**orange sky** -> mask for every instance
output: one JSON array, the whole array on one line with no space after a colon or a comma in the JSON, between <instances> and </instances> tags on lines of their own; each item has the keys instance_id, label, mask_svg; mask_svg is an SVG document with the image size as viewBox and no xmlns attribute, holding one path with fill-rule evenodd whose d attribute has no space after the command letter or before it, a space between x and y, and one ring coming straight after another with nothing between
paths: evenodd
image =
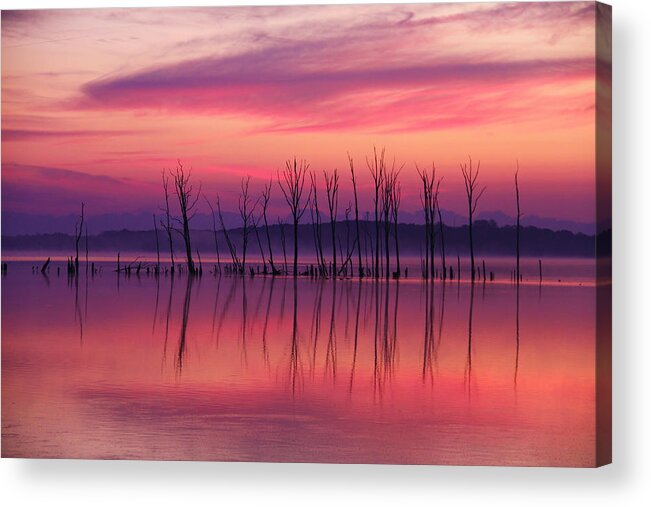
<instances>
[{"instance_id":1,"label":"orange sky","mask_svg":"<svg viewBox=\"0 0 651 507\"><path fill-rule=\"evenodd\" d=\"M349 199L346 153L351 152L360 170L363 210L371 206L364 189L371 184L363 161L374 145L385 146L390 157L406 164L402 176L404 210L415 211L420 207L414 166L435 163L444 177L441 207L463 213L463 184L458 164L470 155L481 160L481 180L488 188L477 210L514 213L513 172L518 158L524 211L528 214L594 222L595 108L595 8L592 2L565 3L386 5L169 9L13 11L2 12L2 210L56 214L76 212L80 199L87 201L89 212L150 211L161 201L160 171L180 158L191 167L210 198L219 193L232 206L241 176L251 175L256 190L291 156L305 157L316 171L338 167L345 175L342 179L342 198ZM280 191L273 197L280 208Z\"/></svg>"}]
</instances>

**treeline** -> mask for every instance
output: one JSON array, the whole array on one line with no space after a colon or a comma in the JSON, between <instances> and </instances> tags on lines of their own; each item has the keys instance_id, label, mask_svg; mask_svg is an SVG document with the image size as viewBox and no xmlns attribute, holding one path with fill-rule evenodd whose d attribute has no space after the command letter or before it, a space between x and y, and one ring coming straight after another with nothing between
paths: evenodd
<instances>
[{"instance_id":1,"label":"treeline","mask_svg":"<svg viewBox=\"0 0 651 507\"><path fill-rule=\"evenodd\" d=\"M365 277L398 279L408 274L401 264L401 255L418 255L421 276L426 279L459 279L460 257L470 257L470 280L487 279L485 264L475 262L476 255L510 255L514 257L513 281L521 282L520 255L533 255L539 258L549 256L595 256L595 237L521 226L522 213L519 186L519 162L514 173L514 206L517 210L515 227L497 227L496 223L476 220L477 206L487 187L480 180L480 163L470 157L459 165L464 184L468 223L460 227L451 227L443 223L441 200L443 179L433 163L429 169L414 167L421 184L420 199L425 225L401 224L400 211L402 190L400 178L405 165L389 159L383 150L374 149L372 155L366 157L361 173L370 176L372 211L360 218L358 196L359 168L348 154L348 169L342 174L337 168L314 171L305 159L291 158L260 189L251 189L251 176L241 178L237 209L242 227L234 229L226 226L219 194L212 196L202 191L201 182L195 182L191 171L178 160L175 168L162 171L162 206L152 212L151 232L108 232L89 239L84 202L72 238L65 235L52 235L75 253L68 258L68 274L78 275L80 249L83 243L88 271L88 250L117 252L116 272L128 272L133 266L120 264L120 252L131 250L146 252L155 248L156 260L150 267L155 274L185 272L193 276L203 274L202 257L216 257L210 268L214 274L269 275L324 277ZM4 249L45 250L60 249L45 236L5 238ZM204 204L211 210L212 231L197 231L193 226L193 219ZM290 218L286 221L269 214L271 198L284 202ZM350 185L354 199L340 203L340 185ZM139 261L136 270L144 265Z\"/></svg>"},{"instance_id":2,"label":"treeline","mask_svg":"<svg viewBox=\"0 0 651 507\"><path fill-rule=\"evenodd\" d=\"M556 231L529 226L520 228L521 255L532 257L593 257L595 253L595 236L565 231ZM115 255L117 251L125 252L156 253L156 239L154 230L135 231L123 230L105 232L87 237L91 251ZM483 256L512 256L516 243L516 226L499 227L492 221L476 220L473 227L475 254ZM36 235L3 236L2 241L2 250L45 252L69 252L77 237L65 234L40 234ZM398 226L402 253L407 256L418 257L425 255L422 251L426 225L402 224ZM454 227L444 225L446 248L451 257L468 256L468 225ZM207 256L215 257L215 237L212 230L191 230L192 243ZM300 224L298 236L299 247L306 261L315 257L314 250L313 229L311 224ZM283 263L283 254L280 225L269 224L271 248L276 259ZM324 255L332 256L332 241L329 236L331 223L321 223ZM374 225L372 221L360 220L361 237L366 237L367 244L374 241ZM354 223L338 221L337 227L345 244L348 231L352 239ZM229 240L241 244L243 228L229 229ZM227 244L222 231L217 231L218 246L222 252L227 252ZM261 256L256 239L250 255L259 261ZM178 252L183 246L182 238L173 238L173 249ZM260 237L266 252L268 248L266 237ZM366 264L366 256L362 246L362 264ZM289 234L289 226L284 226L285 236ZM608 238L604 237L604 245L610 245ZM286 238L292 250L291 238ZM83 248L85 238L81 238Z\"/></svg>"}]
</instances>

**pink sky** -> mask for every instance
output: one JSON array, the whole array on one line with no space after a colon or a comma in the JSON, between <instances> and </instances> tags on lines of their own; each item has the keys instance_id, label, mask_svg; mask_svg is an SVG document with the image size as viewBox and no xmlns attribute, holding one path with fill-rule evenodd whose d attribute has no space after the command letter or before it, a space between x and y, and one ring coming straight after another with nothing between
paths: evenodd
<instances>
[{"instance_id":1,"label":"pink sky","mask_svg":"<svg viewBox=\"0 0 651 507\"><path fill-rule=\"evenodd\" d=\"M307 159L315 170L342 170L342 206L351 198L346 156L350 151L359 170L363 209L370 209L370 179L363 160L376 146L385 146L389 156L406 165L402 176L404 210L415 211L420 207L414 163L427 167L434 161L444 179L441 207L463 213L463 184L458 164L470 156L481 161L481 182L488 187L477 210L514 213L513 172L518 158L524 213L594 222L595 142L595 4L591 2L561 3L315 6L291 7L17 11L2 12L2 210L60 214L77 212L79 200L86 200L89 212L154 211L161 200L160 171L180 159L193 170L210 199L219 191L224 202L234 206L240 178L250 174L256 191L292 155ZM283 200L276 186L274 200L279 211Z\"/></svg>"}]
</instances>

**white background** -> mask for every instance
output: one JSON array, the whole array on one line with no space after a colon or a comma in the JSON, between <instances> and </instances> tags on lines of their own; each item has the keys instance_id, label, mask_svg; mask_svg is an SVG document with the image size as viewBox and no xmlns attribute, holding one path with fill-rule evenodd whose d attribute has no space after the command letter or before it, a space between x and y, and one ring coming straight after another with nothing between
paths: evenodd
<instances>
[{"instance_id":1,"label":"white background","mask_svg":"<svg viewBox=\"0 0 651 507\"><path fill-rule=\"evenodd\" d=\"M647 285L651 278L650 209L651 135L649 127L651 82L649 66L651 45L651 2L640 0L613 0L614 149L613 174L614 241L614 343L613 374L614 464L596 470L463 467L198 463L160 462L115 462L56 460L0 460L0 502L4 505L157 505L193 506L207 503L227 505L331 505L335 504L382 505L528 505L651 505L651 419L650 415L651 307ZM295 1L153 0L145 1L71 0L12 1L0 0L1 9L104 6L131 6L304 3Z\"/></svg>"}]
</instances>

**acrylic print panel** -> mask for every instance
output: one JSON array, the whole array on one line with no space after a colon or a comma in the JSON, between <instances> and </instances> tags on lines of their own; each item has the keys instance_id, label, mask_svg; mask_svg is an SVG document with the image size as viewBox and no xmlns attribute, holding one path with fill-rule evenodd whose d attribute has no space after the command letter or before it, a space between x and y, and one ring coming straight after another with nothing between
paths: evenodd
<instances>
[{"instance_id":1,"label":"acrylic print panel","mask_svg":"<svg viewBox=\"0 0 651 507\"><path fill-rule=\"evenodd\" d=\"M592 2L561 3L477 3L211 8L3 11L2 20L2 457L256 461L593 467L610 462L610 7Z\"/></svg>"}]
</instances>

